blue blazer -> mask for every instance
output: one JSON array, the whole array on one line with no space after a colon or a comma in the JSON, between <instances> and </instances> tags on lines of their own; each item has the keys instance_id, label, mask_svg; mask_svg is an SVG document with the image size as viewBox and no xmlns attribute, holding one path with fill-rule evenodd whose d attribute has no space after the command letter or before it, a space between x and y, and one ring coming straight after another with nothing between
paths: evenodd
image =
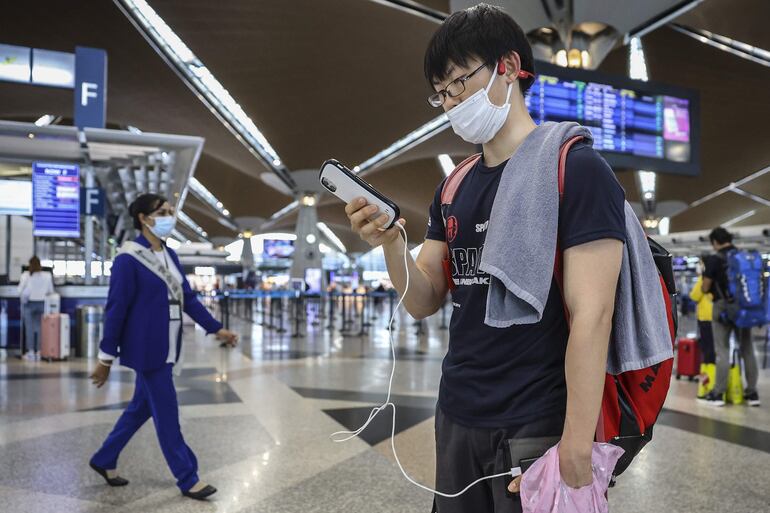
<instances>
[{"instance_id":1,"label":"blue blazer","mask_svg":"<svg viewBox=\"0 0 770 513\"><path fill-rule=\"evenodd\" d=\"M169 351L169 309L168 292L166 283L132 256L127 254L120 254L115 258L111 272L109 291L105 312L104 329L100 349L108 354L119 356L121 364L138 371L156 370L165 364ZM200 302L186 279L177 255L174 251L166 247L169 255L183 277L184 311L210 334L222 330L222 324L215 319ZM148 249L152 246L144 236L139 236L135 241ZM181 329L177 341L177 355L181 354L182 340Z\"/></svg>"}]
</instances>

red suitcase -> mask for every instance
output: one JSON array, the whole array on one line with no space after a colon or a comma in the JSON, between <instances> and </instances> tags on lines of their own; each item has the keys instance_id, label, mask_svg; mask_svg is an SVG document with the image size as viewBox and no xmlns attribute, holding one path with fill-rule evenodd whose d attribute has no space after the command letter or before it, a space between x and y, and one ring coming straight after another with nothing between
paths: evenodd
<instances>
[{"instance_id":1,"label":"red suitcase","mask_svg":"<svg viewBox=\"0 0 770 513\"><path fill-rule=\"evenodd\" d=\"M41 358L49 360L63 360L69 358L70 348L70 320L68 314L47 314L42 317L41 328L41 342L40 346Z\"/></svg>"},{"instance_id":2,"label":"red suitcase","mask_svg":"<svg viewBox=\"0 0 770 513\"><path fill-rule=\"evenodd\" d=\"M679 338L677 346L677 356L676 377L678 380L682 376L689 377L691 382L700 372L700 357L697 340L692 338Z\"/></svg>"}]
</instances>

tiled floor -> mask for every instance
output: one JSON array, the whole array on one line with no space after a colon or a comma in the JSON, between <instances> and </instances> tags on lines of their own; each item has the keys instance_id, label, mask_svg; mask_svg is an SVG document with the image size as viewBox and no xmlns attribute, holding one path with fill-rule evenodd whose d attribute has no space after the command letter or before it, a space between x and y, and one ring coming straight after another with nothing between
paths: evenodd
<instances>
[{"instance_id":1,"label":"tiled floor","mask_svg":"<svg viewBox=\"0 0 770 513\"><path fill-rule=\"evenodd\" d=\"M405 513L430 511L431 495L409 484L394 464L389 441L391 414L387 409L360 438L336 444L328 436L335 431L357 428L384 398L391 367L385 307L365 338L324 330L325 320L303 337L291 338L291 329L282 335L235 316L231 326L242 334L243 342L237 350L221 349L199 331L187 330L184 373L177 381L183 433L198 457L202 477L220 490L207 504L181 498L160 452L151 422L145 425L123 453L119 471L132 482L123 489L110 489L87 466L88 457L97 449L134 389L131 370L116 371L103 389L94 389L86 378L94 362L75 360L63 363L24 363L10 356L0 361L0 512L74 512L382 512ZM759 409L736 405L714 410L694 402L695 383L675 381L653 441L609 494L613 512L717 513L770 512L770 369L761 371L760 394L768 403ZM405 469L421 483L432 485L434 469L433 413L447 334L438 315L419 336L413 322L401 317L393 400L398 407L396 444Z\"/></svg>"}]
</instances>

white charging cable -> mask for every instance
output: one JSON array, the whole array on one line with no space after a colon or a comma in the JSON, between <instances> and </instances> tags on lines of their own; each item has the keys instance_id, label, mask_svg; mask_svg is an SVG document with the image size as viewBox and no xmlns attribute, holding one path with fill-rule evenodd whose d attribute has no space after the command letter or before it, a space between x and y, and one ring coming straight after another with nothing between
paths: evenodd
<instances>
[{"instance_id":1,"label":"white charging cable","mask_svg":"<svg viewBox=\"0 0 770 513\"><path fill-rule=\"evenodd\" d=\"M509 471L480 478L473 482L457 493L450 494L436 491L417 482L409 476L403 467L397 454L394 441L396 425L396 408L394 403L390 401L395 370L396 361L395 346L393 338L393 323L396 315L404 300L409 289L410 275L407 256L408 252L407 235L405 230L401 224L396 222L395 226L399 227L404 237L404 263L406 271L406 288L393 313L389 323L389 337L393 361L388 388L387 396L383 404L372 409L366 422L356 431L338 431L329 436L333 441L338 443L345 442L361 434L378 414L388 407L393 407L392 428L390 441L393 455L399 468L406 479L414 485L427 491L448 498L454 498L463 494L475 485L485 480L508 476L515 478L522 474L520 467L514 467ZM340 435L348 435L343 438L339 438Z\"/></svg>"}]
</instances>

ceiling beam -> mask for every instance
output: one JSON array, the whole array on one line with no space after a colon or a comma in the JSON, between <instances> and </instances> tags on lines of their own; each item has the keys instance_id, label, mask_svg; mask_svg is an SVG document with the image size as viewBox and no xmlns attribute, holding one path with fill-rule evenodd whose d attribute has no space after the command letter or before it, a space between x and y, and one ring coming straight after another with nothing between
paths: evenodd
<instances>
[{"instance_id":1,"label":"ceiling beam","mask_svg":"<svg viewBox=\"0 0 770 513\"><path fill-rule=\"evenodd\" d=\"M234 136L257 158L283 181L291 190L296 191L296 185L288 168L250 118L205 65L192 52L155 11L143 0L112 0L138 31L165 62Z\"/></svg>"}]
</instances>

